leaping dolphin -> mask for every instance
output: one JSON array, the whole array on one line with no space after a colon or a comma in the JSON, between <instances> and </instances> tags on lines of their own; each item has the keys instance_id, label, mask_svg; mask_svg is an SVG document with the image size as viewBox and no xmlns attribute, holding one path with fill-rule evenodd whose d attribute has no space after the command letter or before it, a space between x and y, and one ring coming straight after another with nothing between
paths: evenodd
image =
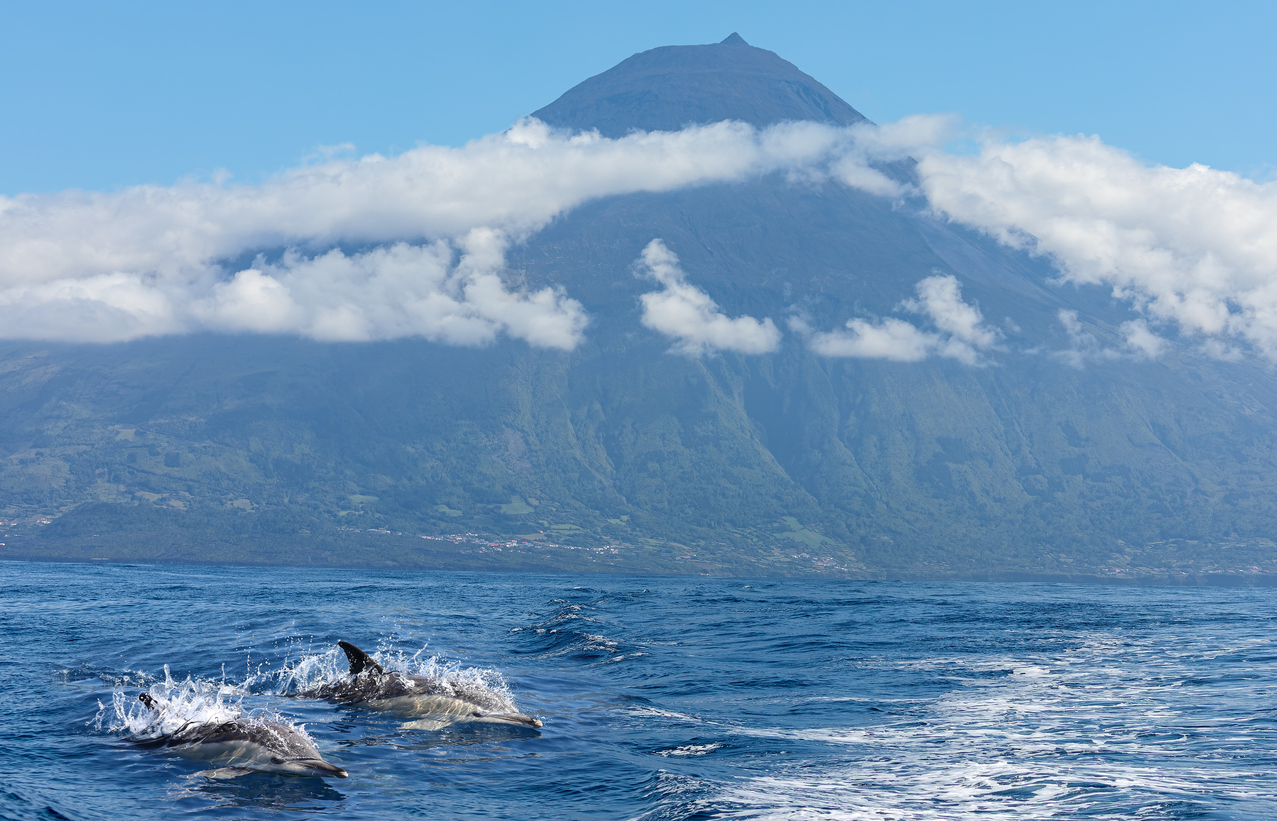
<instances>
[{"instance_id":1,"label":"leaping dolphin","mask_svg":"<svg viewBox=\"0 0 1277 821\"><path fill-rule=\"evenodd\" d=\"M446 687L437 680L396 671L387 671L366 653L349 642L338 641L349 662L349 675L341 680L298 693L301 697L326 699L345 704L359 704L375 710L390 712L402 717L420 717L402 726L413 729L437 729L455 723L491 723L539 728L544 726L539 719L518 712L494 710L489 706L467 698L465 694Z\"/></svg>"},{"instance_id":2,"label":"leaping dolphin","mask_svg":"<svg viewBox=\"0 0 1277 821\"><path fill-rule=\"evenodd\" d=\"M220 764L219 768L207 772L211 777L224 778L255 772L308 776L346 778L347 771L324 760L309 738L296 728L282 722L259 718L235 719L202 723L188 721L175 731L154 736L135 735L127 739L140 746L165 749L182 757ZM163 712L165 704L145 692L137 699L156 714Z\"/></svg>"}]
</instances>

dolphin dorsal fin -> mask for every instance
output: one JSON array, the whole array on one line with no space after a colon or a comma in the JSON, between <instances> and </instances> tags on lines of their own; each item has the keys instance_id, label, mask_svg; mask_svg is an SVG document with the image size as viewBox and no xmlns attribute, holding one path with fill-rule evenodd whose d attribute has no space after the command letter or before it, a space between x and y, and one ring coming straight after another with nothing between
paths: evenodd
<instances>
[{"instance_id":1,"label":"dolphin dorsal fin","mask_svg":"<svg viewBox=\"0 0 1277 821\"><path fill-rule=\"evenodd\" d=\"M379 675L384 674L383 668L365 652L349 642L339 641L338 645L345 653L348 659L351 675L358 675L366 670L370 670Z\"/></svg>"}]
</instances>

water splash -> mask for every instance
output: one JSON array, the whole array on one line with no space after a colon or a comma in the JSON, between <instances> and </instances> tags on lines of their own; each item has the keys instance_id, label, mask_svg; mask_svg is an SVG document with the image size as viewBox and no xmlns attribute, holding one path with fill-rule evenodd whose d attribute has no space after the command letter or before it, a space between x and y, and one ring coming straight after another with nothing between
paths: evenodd
<instances>
[{"instance_id":1,"label":"water splash","mask_svg":"<svg viewBox=\"0 0 1277 821\"><path fill-rule=\"evenodd\" d=\"M200 679L189 676L179 681L172 676L169 666L165 664L163 678L152 683L144 691L155 703L155 709L139 701L138 693L130 689L115 688L109 705L99 702L99 711L89 724L97 731L119 735L126 734L131 740L140 742L182 735L198 728L233 722L270 731L279 725L286 725L313 744L303 725L267 708L247 709L244 704L245 697L250 695L248 688L241 684Z\"/></svg>"},{"instance_id":2,"label":"water splash","mask_svg":"<svg viewBox=\"0 0 1277 821\"><path fill-rule=\"evenodd\" d=\"M500 672L492 669L462 665L454 661L448 661L437 655L427 655L425 647L411 653L398 648L382 647L369 655L388 673L413 677L416 692L460 699L496 713L518 712L507 682ZM280 670L263 674L252 683L256 684L268 681L278 695L296 695L339 683L349 677L349 664L343 652L334 647L322 653L304 655L295 661L286 663Z\"/></svg>"}]
</instances>

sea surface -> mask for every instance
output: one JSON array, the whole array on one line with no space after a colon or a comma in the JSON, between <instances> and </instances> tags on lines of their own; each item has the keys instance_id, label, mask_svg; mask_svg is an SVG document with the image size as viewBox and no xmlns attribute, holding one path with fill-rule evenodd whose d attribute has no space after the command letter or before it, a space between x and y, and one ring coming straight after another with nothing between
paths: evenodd
<instances>
[{"instance_id":1,"label":"sea surface","mask_svg":"<svg viewBox=\"0 0 1277 821\"><path fill-rule=\"evenodd\" d=\"M1277 591L1050 585L794 581L0 563L0 817L7 819L253 818L772 819L1277 819ZM206 765L131 743L139 692L190 698L245 716L274 715L303 727L324 757L349 771L344 780L255 773L214 779ZM338 639L356 643L389 664L491 692L544 721L541 730L490 725L413 729L387 714L288 695L298 675L341 675Z\"/></svg>"}]
</instances>

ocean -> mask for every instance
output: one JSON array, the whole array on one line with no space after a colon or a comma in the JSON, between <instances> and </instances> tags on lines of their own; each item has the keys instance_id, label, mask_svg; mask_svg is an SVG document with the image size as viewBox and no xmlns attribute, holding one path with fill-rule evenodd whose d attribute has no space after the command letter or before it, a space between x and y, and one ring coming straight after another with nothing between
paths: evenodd
<instances>
[{"instance_id":1,"label":"ocean","mask_svg":"<svg viewBox=\"0 0 1277 821\"><path fill-rule=\"evenodd\" d=\"M712 819L1277 819L1276 591L1243 589L482 574L296 569L6 563L0 565L0 817L7 819L257 818ZM205 764L133 743L143 690L226 715L270 716L297 726L350 777L325 779L260 773L218 779ZM354 642L386 664L458 686L483 689L543 721L541 729L486 724L410 727L397 715L295 696L297 678L343 674L338 639Z\"/></svg>"}]
</instances>

